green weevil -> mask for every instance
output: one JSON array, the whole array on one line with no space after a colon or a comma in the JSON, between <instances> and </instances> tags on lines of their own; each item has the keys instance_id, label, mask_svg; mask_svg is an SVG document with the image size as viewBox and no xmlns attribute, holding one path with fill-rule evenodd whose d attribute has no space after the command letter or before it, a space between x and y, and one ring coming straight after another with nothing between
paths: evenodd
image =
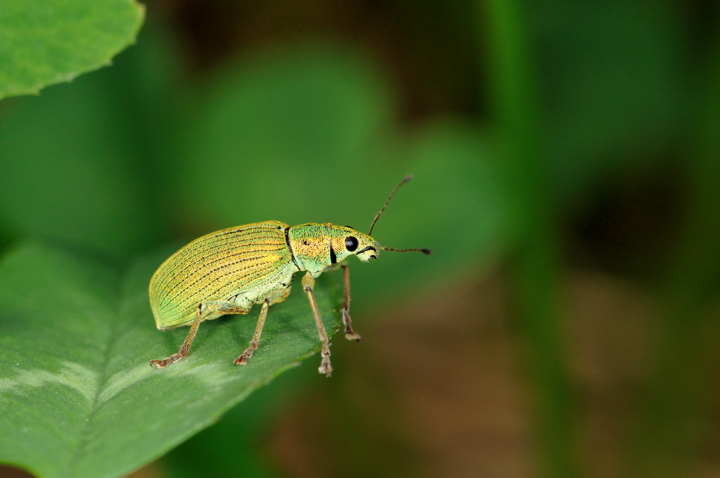
<instances>
[{"instance_id":1,"label":"green weevil","mask_svg":"<svg viewBox=\"0 0 720 478\"><path fill-rule=\"evenodd\" d=\"M290 293L293 274L306 270L301 284L308 298L322 346L319 372L329 377L331 373L329 342L313 294L315 279L324 272L343 267L344 301L342 308L342 316L346 339L356 341L361 338L352 328L349 312L350 300L349 272L345 260L353 254L363 262L377 259L380 250L433 254L429 249L394 249L382 246L370 236L376 222L400 186L412 179L412 175L407 175L394 189L383 207L374 218L368 234L363 234L348 226L310 223L291 227L279 221L268 221L225 229L204 236L188 244L165 261L154 274L149 285L150 304L159 330L167 330L191 324L190 331L178 352L165 359L151 361L150 365L163 368L188 356L191 345L201 322L229 314L248 314L254 304L262 304L255 332L248 348L234 361L234 365L245 365L257 349L269 307L286 299Z\"/></svg>"}]
</instances>

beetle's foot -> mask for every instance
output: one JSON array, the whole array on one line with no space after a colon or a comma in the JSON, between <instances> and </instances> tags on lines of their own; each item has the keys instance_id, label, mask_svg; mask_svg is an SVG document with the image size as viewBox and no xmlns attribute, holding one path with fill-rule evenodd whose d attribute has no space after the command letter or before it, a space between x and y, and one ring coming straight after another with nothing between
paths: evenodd
<instances>
[{"instance_id":1,"label":"beetle's foot","mask_svg":"<svg viewBox=\"0 0 720 478\"><path fill-rule=\"evenodd\" d=\"M352 329L347 329L346 327L345 334L345 338L348 340L353 341L357 341L361 340L361 336L353 331Z\"/></svg>"},{"instance_id":2,"label":"beetle's foot","mask_svg":"<svg viewBox=\"0 0 720 478\"><path fill-rule=\"evenodd\" d=\"M168 365L177 362L184 357L179 353L177 353L165 359L161 360L152 360L149 364L154 367L161 369L166 367Z\"/></svg>"},{"instance_id":3,"label":"beetle's foot","mask_svg":"<svg viewBox=\"0 0 720 478\"><path fill-rule=\"evenodd\" d=\"M361 339L360 335L354 332L351 325L351 320L348 309L342 308L342 314L343 322L345 326L345 339L353 341L358 341Z\"/></svg>"},{"instance_id":4,"label":"beetle's foot","mask_svg":"<svg viewBox=\"0 0 720 478\"><path fill-rule=\"evenodd\" d=\"M253 353L257 348L258 347L253 345L255 344L251 344L238 358L234 360L233 364L237 366L240 365L246 365L249 359L252 357Z\"/></svg>"},{"instance_id":5,"label":"beetle's foot","mask_svg":"<svg viewBox=\"0 0 720 478\"><path fill-rule=\"evenodd\" d=\"M251 351L248 355L247 351L241 355L237 358L233 362L235 366L244 365L248 363L249 357L250 359L252 355Z\"/></svg>"},{"instance_id":6,"label":"beetle's foot","mask_svg":"<svg viewBox=\"0 0 720 478\"><path fill-rule=\"evenodd\" d=\"M329 356L323 356L322 359L321 364L318 370L320 374L325 374L328 379L331 375L332 369Z\"/></svg>"}]
</instances>

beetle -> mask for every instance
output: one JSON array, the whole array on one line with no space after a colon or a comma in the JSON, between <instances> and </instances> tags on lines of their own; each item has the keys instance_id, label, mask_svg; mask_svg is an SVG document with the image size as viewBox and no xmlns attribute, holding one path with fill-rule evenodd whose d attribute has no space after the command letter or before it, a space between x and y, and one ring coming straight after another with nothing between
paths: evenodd
<instances>
[{"instance_id":1,"label":"beetle","mask_svg":"<svg viewBox=\"0 0 720 478\"><path fill-rule=\"evenodd\" d=\"M309 223L291 227L279 221L267 221L225 229L204 236L183 247L164 262L153 275L149 287L150 302L157 328L163 331L190 324L190 329L184 342L178 352L164 359L150 361L151 366L163 368L188 356L191 345L201 322L214 319L227 314L248 314L255 304L262 304L254 336L246 350L234 361L234 365L245 365L257 349L269 307L289 297L294 273L305 271L302 286L308 298L322 346L319 372L329 377L331 373L329 342L313 294L315 279L323 273L341 267L343 271L344 302L341 310L346 339L357 341L360 337L352 328L349 311L350 295L349 271L345 260L353 254L363 262L377 259L380 250L432 254L429 249L395 249L382 246L370 236L376 222L400 187L412 179L412 175L407 175L394 189L383 207L374 218L368 234L363 234L348 226Z\"/></svg>"}]
</instances>

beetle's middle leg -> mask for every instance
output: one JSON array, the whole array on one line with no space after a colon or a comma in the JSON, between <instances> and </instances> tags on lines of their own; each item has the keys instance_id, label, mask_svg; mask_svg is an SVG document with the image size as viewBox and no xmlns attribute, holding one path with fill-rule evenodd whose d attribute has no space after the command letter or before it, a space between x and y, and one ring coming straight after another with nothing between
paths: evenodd
<instances>
[{"instance_id":1,"label":"beetle's middle leg","mask_svg":"<svg viewBox=\"0 0 720 478\"><path fill-rule=\"evenodd\" d=\"M250 308L243 307L234 302L224 301L210 301L206 302L201 302L196 309L195 318L192 324L189 332L184 342L178 352L165 359L159 360L151 360L150 365L159 368L163 368L172 363L174 363L188 356L191 345L194 339L200 324L210 313L215 313L223 315L230 314L247 314L250 310Z\"/></svg>"},{"instance_id":2,"label":"beetle's middle leg","mask_svg":"<svg viewBox=\"0 0 720 478\"><path fill-rule=\"evenodd\" d=\"M248 360L251 358L254 352L258 347L260 338L271 300L269 297L264 299L262 307L257 324L255 333L249 347L234 361L234 365L246 365Z\"/></svg>"},{"instance_id":3,"label":"beetle's middle leg","mask_svg":"<svg viewBox=\"0 0 720 478\"><path fill-rule=\"evenodd\" d=\"M358 341L361 339L360 335L354 332L351 325L351 319L349 314L350 302L350 286L348 265L342 264L344 288L344 302L342 308L342 316L345 329L345 339L350 340Z\"/></svg>"},{"instance_id":4,"label":"beetle's middle leg","mask_svg":"<svg viewBox=\"0 0 720 478\"><path fill-rule=\"evenodd\" d=\"M318 370L320 373L330 377L332 369L330 362L329 340L324 328L313 294L313 290L315 281L309 272L305 274L302 280L302 286L308 297L311 306L318 331L319 337L322 343L321 355L322 357L320 366Z\"/></svg>"}]
</instances>

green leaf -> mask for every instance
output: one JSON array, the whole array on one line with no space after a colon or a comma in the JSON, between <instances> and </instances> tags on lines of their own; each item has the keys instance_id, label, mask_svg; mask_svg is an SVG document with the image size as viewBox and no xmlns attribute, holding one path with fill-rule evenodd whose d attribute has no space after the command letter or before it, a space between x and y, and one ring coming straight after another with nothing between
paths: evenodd
<instances>
[{"instance_id":1,"label":"green leaf","mask_svg":"<svg viewBox=\"0 0 720 478\"><path fill-rule=\"evenodd\" d=\"M133 42L143 20L144 8L132 0L8 0L0 10L0 97L37 93L44 86L69 81L80 74L108 65L112 57Z\"/></svg>"},{"instance_id":2,"label":"green leaf","mask_svg":"<svg viewBox=\"0 0 720 478\"><path fill-rule=\"evenodd\" d=\"M28 243L8 252L0 263L0 403L0 462L11 463L44 477L92 477L117 476L130 471L155 458L216 420L223 412L303 358L319 350L319 343L311 312L303 293L297 289L287 301L270 309L260 348L246 367L236 368L231 362L247 347L255 326L258 308L247 317L225 317L201 325L189 358L160 371L149 366L148 361L175 353L187 333L187 327L163 333L156 330L147 299L148 278L168 253L139 259L124 272L97 260L34 243ZM318 282L315 294L329 334L340 324L336 313L338 289L326 279Z\"/></svg>"}]
</instances>

